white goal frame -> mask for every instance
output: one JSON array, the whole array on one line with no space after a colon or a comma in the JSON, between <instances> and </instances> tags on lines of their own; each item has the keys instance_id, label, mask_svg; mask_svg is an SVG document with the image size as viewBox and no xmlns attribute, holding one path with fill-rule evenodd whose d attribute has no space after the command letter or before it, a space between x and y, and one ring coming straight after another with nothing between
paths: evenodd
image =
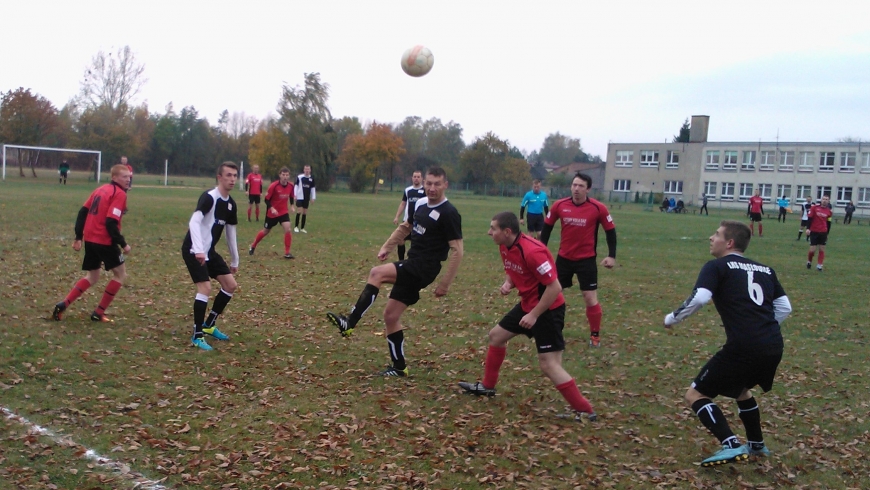
<instances>
[{"instance_id":1,"label":"white goal frame","mask_svg":"<svg viewBox=\"0 0 870 490\"><path fill-rule=\"evenodd\" d=\"M7 148L16 149L36 150L45 151L55 151L77 153L82 153L97 154L97 167L96 182L99 183L101 176L101 151L94 150L76 149L65 148L45 147L18 145L8 144L3 144L2 149L2 180L6 181L6 162Z\"/></svg>"}]
</instances>

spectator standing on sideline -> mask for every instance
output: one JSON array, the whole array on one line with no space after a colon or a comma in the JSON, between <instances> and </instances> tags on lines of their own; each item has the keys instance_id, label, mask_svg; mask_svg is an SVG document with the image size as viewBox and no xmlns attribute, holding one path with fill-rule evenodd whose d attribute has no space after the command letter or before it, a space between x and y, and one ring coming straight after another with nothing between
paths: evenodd
<instances>
[{"instance_id":1,"label":"spectator standing on sideline","mask_svg":"<svg viewBox=\"0 0 870 490\"><path fill-rule=\"evenodd\" d=\"M125 254L130 254L131 248L121 233L121 219L127 211L127 192L129 188L131 175L126 166L119 163L111 168L111 182L98 187L85 202L79 211L75 225L75 240L72 246L75 251L80 251L84 240L85 255L82 264L82 270L87 271L87 275L76 283L64 300L56 304L52 316L54 320L61 321L64 310L100 279L100 265L113 274L97 307L91 315L91 320L97 322L113 322L104 314L126 279Z\"/></svg>"},{"instance_id":2,"label":"spectator standing on sideline","mask_svg":"<svg viewBox=\"0 0 870 490\"><path fill-rule=\"evenodd\" d=\"M402 198L393 221L394 225L399 225L400 221L400 216L402 216L401 222L407 221L409 216L414 214L412 213L416 208L416 202L422 198L426 197L426 192L422 184L422 172L417 170L412 173L412 185L405 188ZM410 234L397 246L399 262L404 260L406 251L405 242L410 239Z\"/></svg>"},{"instance_id":3,"label":"spectator standing on sideline","mask_svg":"<svg viewBox=\"0 0 870 490\"><path fill-rule=\"evenodd\" d=\"M563 290L570 288L575 274L584 299L590 331L590 345L597 348L600 344L600 329L603 313L597 297L598 279L596 246L599 226L604 227L609 255L602 260L601 265L611 270L615 264L617 240L615 227L612 217L604 204L587 195L593 181L589 175L578 172L573 179L571 187L572 196L557 200L547 215L541 236L541 240L546 246L556 222L561 221L561 239L556 264L559 281Z\"/></svg>"},{"instance_id":4,"label":"spectator standing on sideline","mask_svg":"<svg viewBox=\"0 0 870 490\"><path fill-rule=\"evenodd\" d=\"M308 233L305 229L306 224L307 212L310 203L316 199L315 181L311 173L311 166L305 165L303 169L303 173L298 175L295 182L295 194L297 211L295 221L294 232ZM301 212L301 228L300 225L300 210Z\"/></svg>"},{"instance_id":5,"label":"spectator standing on sideline","mask_svg":"<svg viewBox=\"0 0 870 490\"><path fill-rule=\"evenodd\" d=\"M763 237L762 217L764 212L763 209L763 199L760 195L760 191L756 189L753 196L749 198L747 213L750 218L750 230L753 237L754 235L754 225L757 221L759 232L759 237Z\"/></svg>"},{"instance_id":6,"label":"spectator standing on sideline","mask_svg":"<svg viewBox=\"0 0 870 490\"><path fill-rule=\"evenodd\" d=\"M295 208L293 204L294 194L294 186L290 181L290 169L284 166L279 172L279 180L272 182L265 195L266 215L264 222L264 228L258 232L253 243L249 247L248 255L253 255L257 246L263 238L269 234L272 228L280 224L284 230L284 259L294 259L290 251L292 243L292 238L288 205L292 206L295 214Z\"/></svg>"},{"instance_id":7,"label":"spectator standing on sideline","mask_svg":"<svg viewBox=\"0 0 870 490\"><path fill-rule=\"evenodd\" d=\"M829 196L823 195L819 205L812 206L808 213L810 236L810 245L806 265L807 269L811 268L814 255L817 249L819 253L817 263L817 270L822 272L825 255L825 247L828 235L829 225L829 221L832 215L832 212L829 206Z\"/></svg>"},{"instance_id":8,"label":"spectator standing on sideline","mask_svg":"<svg viewBox=\"0 0 870 490\"><path fill-rule=\"evenodd\" d=\"M854 202L850 200L844 207L845 214L843 224L851 224L853 214L856 209Z\"/></svg>"},{"instance_id":9,"label":"spectator standing on sideline","mask_svg":"<svg viewBox=\"0 0 870 490\"><path fill-rule=\"evenodd\" d=\"M802 214L800 227L797 239L799 241L801 238L801 236L808 227L809 223L808 213L812 206L812 197L807 197L804 204L801 205L801 210ZM811 232L807 232L807 241L809 241Z\"/></svg>"},{"instance_id":10,"label":"spectator standing on sideline","mask_svg":"<svg viewBox=\"0 0 870 490\"><path fill-rule=\"evenodd\" d=\"M208 351L213 350L204 338L206 334L217 340L229 340L228 336L221 332L214 324L232 298L237 286L234 274L238 272L239 260L236 230L238 222L238 215L236 203L230 195L238 177L238 166L232 162L224 162L217 169L217 185L214 189L204 192L200 197L195 210L190 219L188 229L181 248L183 259L197 290L193 307L194 324L192 342L195 347ZM229 266L215 248L224 231L230 257ZM217 280L221 288L213 302L211 312L206 316L212 278Z\"/></svg>"},{"instance_id":11,"label":"spectator standing on sideline","mask_svg":"<svg viewBox=\"0 0 870 490\"><path fill-rule=\"evenodd\" d=\"M246 176L244 188L248 198L247 220L251 222L251 211L253 206L255 209L255 217L257 222L259 222L259 208L262 191L262 176L260 173L259 165L253 165L251 173Z\"/></svg>"},{"instance_id":12,"label":"spectator standing on sideline","mask_svg":"<svg viewBox=\"0 0 870 490\"><path fill-rule=\"evenodd\" d=\"M698 212L700 217L702 211L703 212L708 216L709 215L707 205L708 207L708 198L705 192L702 195L702 205Z\"/></svg>"},{"instance_id":13,"label":"spectator standing on sideline","mask_svg":"<svg viewBox=\"0 0 870 490\"><path fill-rule=\"evenodd\" d=\"M500 369L506 355L507 342L520 334L535 339L540 368L573 409L577 420L583 412L593 421L598 419L590 403L580 392L575 381L562 367L562 354L565 348L563 333L565 310L565 303L557 277L552 255L544 244L520 232L520 224L513 212L502 212L493 217L488 233L499 248L506 276L499 290L502 295L508 295L513 288L517 289L521 301L512 308L489 333L489 344L485 361L483 382L460 382L459 386L469 394L494 396Z\"/></svg>"},{"instance_id":14,"label":"spectator standing on sideline","mask_svg":"<svg viewBox=\"0 0 870 490\"><path fill-rule=\"evenodd\" d=\"M785 196L781 196L777 201L779 207L778 222L781 220L782 223L785 223L786 217L790 203L789 199Z\"/></svg>"},{"instance_id":15,"label":"spectator standing on sideline","mask_svg":"<svg viewBox=\"0 0 870 490\"><path fill-rule=\"evenodd\" d=\"M703 266L691 294L682 305L664 318L666 329L687 318L712 299L721 318L726 334L726 343L702 368L685 395L685 400L706 428L717 438L723 449L700 462L702 466L713 466L747 459L749 455L767 456L771 453L764 443L759 407L750 390L758 385L765 393L772 388L777 368L783 355L784 345L780 325L791 312L790 302L775 273L771 268L743 256L750 241L751 229L741 222L724 220L710 239L710 252L715 258ZM740 418L746 431L747 445L741 445L737 436L732 432L724 415L713 399L719 395L736 399Z\"/></svg>"},{"instance_id":16,"label":"spectator standing on sideline","mask_svg":"<svg viewBox=\"0 0 870 490\"><path fill-rule=\"evenodd\" d=\"M66 185L70 167L65 158L59 166L59 184L61 183L64 185Z\"/></svg>"},{"instance_id":17,"label":"spectator standing on sideline","mask_svg":"<svg viewBox=\"0 0 870 490\"><path fill-rule=\"evenodd\" d=\"M532 190L526 193L521 203L519 223L522 225L524 212L528 207L528 221L527 230L535 239L539 239L540 232L543 228L545 214L549 212L549 206L547 196L545 192L541 191L541 182L538 178L533 181L533 186Z\"/></svg>"}]
</instances>

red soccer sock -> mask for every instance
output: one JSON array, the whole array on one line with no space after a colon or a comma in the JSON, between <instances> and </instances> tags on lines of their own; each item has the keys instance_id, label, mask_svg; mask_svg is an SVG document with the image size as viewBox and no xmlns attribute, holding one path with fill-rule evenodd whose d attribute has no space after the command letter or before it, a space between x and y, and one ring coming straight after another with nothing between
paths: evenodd
<instances>
[{"instance_id":1,"label":"red soccer sock","mask_svg":"<svg viewBox=\"0 0 870 490\"><path fill-rule=\"evenodd\" d=\"M593 409L589 401L582 395L577 386L573 377L571 380L556 386L557 389L574 410L579 412L592 413Z\"/></svg>"},{"instance_id":2,"label":"red soccer sock","mask_svg":"<svg viewBox=\"0 0 870 490\"><path fill-rule=\"evenodd\" d=\"M823 265L825 256L825 252L822 250L819 251L818 260L818 265Z\"/></svg>"},{"instance_id":3,"label":"red soccer sock","mask_svg":"<svg viewBox=\"0 0 870 490\"><path fill-rule=\"evenodd\" d=\"M751 235L754 235L754 222L752 222L750 223Z\"/></svg>"},{"instance_id":4,"label":"red soccer sock","mask_svg":"<svg viewBox=\"0 0 870 490\"><path fill-rule=\"evenodd\" d=\"M284 237L285 255L290 254L290 250L292 242L292 235L289 231L284 234Z\"/></svg>"},{"instance_id":5,"label":"red soccer sock","mask_svg":"<svg viewBox=\"0 0 870 490\"><path fill-rule=\"evenodd\" d=\"M763 226L760 222L759 224L759 234L760 236L763 235Z\"/></svg>"},{"instance_id":6,"label":"red soccer sock","mask_svg":"<svg viewBox=\"0 0 870 490\"><path fill-rule=\"evenodd\" d=\"M600 331L601 322L603 315L602 309L599 302L598 304L586 308L586 315L589 323L590 329L591 334L597 335Z\"/></svg>"},{"instance_id":7,"label":"red soccer sock","mask_svg":"<svg viewBox=\"0 0 870 490\"><path fill-rule=\"evenodd\" d=\"M122 287L122 283L119 282L113 279L108 284L106 288L99 304L95 311L96 314L102 315L109 306L117 293Z\"/></svg>"},{"instance_id":8,"label":"red soccer sock","mask_svg":"<svg viewBox=\"0 0 870 490\"><path fill-rule=\"evenodd\" d=\"M265 230L260 230L255 238L255 240L251 246L252 248L256 248L258 244L266 235Z\"/></svg>"},{"instance_id":9,"label":"red soccer sock","mask_svg":"<svg viewBox=\"0 0 870 490\"><path fill-rule=\"evenodd\" d=\"M259 220L259 207L256 207L255 211L256 219Z\"/></svg>"},{"instance_id":10,"label":"red soccer sock","mask_svg":"<svg viewBox=\"0 0 870 490\"><path fill-rule=\"evenodd\" d=\"M82 295L92 284L85 278L83 278L78 281L70 291L66 297L64 301L67 307L68 306Z\"/></svg>"},{"instance_id":11,"label":"red soccer sock","mask_svg":"<svg viewBox=\"0 0 870 490\"><path fill-rule=\"evenodd\" d=\"M498 347L490 345L487 351L484 369L484 377L482 383L486 388L493 389L497 385L500 368L506 356L506 346Z\"/></svg>"},{"instance_id":12,"label":"red soccer sock","mask_svg":"<svg viewBox=\"0 0 870 490\"><path fill-rule=\"evenodd\" d=\"M812 262L814 256L814 252L810 251L809 253L808 251L808 262Z\"/></svg>"}]
</instances>

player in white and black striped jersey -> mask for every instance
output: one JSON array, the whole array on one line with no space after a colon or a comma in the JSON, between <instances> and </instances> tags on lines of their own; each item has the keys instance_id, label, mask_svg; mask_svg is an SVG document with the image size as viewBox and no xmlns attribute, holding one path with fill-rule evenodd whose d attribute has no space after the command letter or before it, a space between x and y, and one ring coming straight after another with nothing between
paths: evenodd
<instances>
[{"instance_id":1,"label":"player in white and black striped jersey","mask_svg":"<svg viewBox=\"0 0 870 490\"><path fill-rule=\"evenodd\" d=\"M311 166L305 165L303 169L303 173L298 175L295 182L295 198L297 210L295 221L294 232L308 233L305 229L307 217L307 211L310 203L316 199L315 179L311 174ZM300 224L300 215L301 217L301 227Z\"/></svg>"},{"instance_id":2,"label":"player in white and black striped jersey","mask_svg":"<svg viewBox=\"0 0 870 490\"><path fill-rule=\"evenodd\" d=\"M412 185L405 188L402 198L393 221L394 225L398 225L400 222L408 221L409 209L413 210L420 199L427 196L422 184L422 172L418 170L413 172L412 177ZM403 241L397 248L399 261L404 260L406 249ZM405 239L405 241L410 240L410 233Z\"/></svg>"}]
</instances>

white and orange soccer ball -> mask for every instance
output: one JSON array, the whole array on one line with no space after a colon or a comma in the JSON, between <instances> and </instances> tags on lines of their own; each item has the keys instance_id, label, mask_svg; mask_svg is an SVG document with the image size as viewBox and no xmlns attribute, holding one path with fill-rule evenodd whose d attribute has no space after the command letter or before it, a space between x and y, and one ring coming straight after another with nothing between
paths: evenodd
<instances>
[{"instance_id":1,"label":"white and orange soccer ball","mask_svg":"<svg viewBox=\"0 0 870 490\"><path fill-rule=\"evenodd\" d=\"M432 68L434 64L434 57L431 51L427 48L421 45L417 45L405 51L401 60L401 67L405 73L413 77L420 77L426 75Z\"/></svg>"}]
</instances>

